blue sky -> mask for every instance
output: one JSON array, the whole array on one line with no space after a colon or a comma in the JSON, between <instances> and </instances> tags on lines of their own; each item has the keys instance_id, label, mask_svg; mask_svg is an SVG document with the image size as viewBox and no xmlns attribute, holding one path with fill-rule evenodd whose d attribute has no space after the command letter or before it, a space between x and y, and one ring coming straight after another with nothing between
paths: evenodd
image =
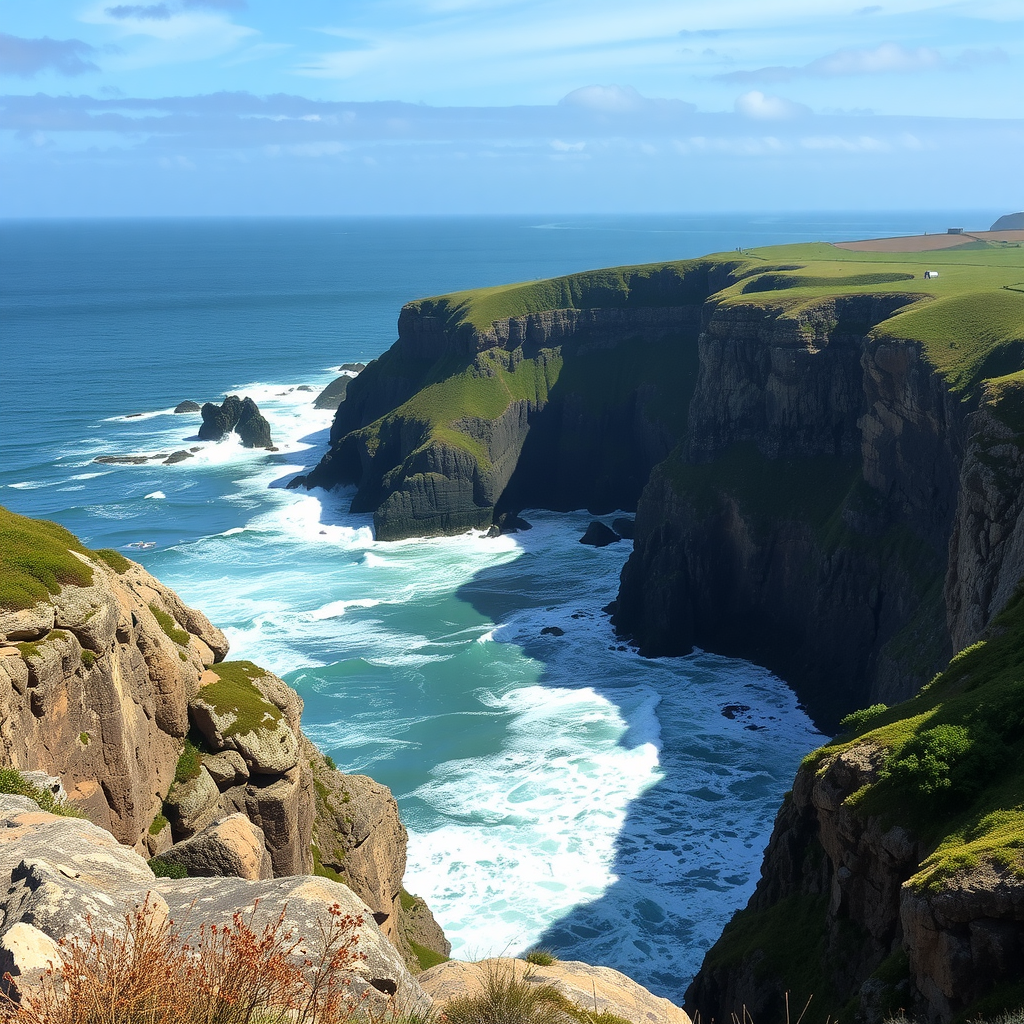
<instances>
[{"instance_id":1,"label":"blue sky","mask_svg":"<svg viewBox=\"0 0 1024 1024\"><path fill-rule=\"evenodd\" d=\"M984 0L938 5L922 0L862 4L807 0L686 2L584 0L143 0L0 0L0 215L235 213L589 212L905 208L1021 208L1024 202L1024 9L1018 0Z\"/></svg>"}]
</instances>

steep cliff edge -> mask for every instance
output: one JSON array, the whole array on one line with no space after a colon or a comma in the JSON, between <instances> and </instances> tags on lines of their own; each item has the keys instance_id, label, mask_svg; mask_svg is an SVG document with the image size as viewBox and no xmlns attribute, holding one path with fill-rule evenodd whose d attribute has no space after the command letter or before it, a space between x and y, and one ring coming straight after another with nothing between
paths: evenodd
<instances>
[{"instance_id":1,"label":"steep cliff edge","mask_svg":"<svg viewBox=\"0 0 1024 1024\"><path fill-rule=\"evenodd\" d=\"M702 304L738 261L723 259L595 272L555 280L453 295L409 304L401 311L398 342L352 381L331 432L332 449L304 481L307 486L357 485L353 511L373 511L376 537L386 540L488 527L497 513L535 504L564 509L586 506L604 511L634 507L652 466L667 455L685 428L685 411L696 377L696 340Z\"/></svg>"},{"instance_id":2,"label":"steep cliff edge","mask_svg":"<svg viewBox=\"0 0 1024 1024\"><path fill-rule=\"evenodd\" d=\"M1019 593L991 625L986 638L955 657L946 670L911 701L888 710L882 705L853 714L846 722L848 733L806 758L776 822L756 893L710 950L687 998L703 1019L723 1021L744 1005L755 1020L777 1017L789 992L790 1005L800 1007L813 995L806 1021L824 1021L826 1017L877 1021L903 1008L909 1016L939 1022L1020 1007L1024 997L1020 966L1024 946L1024 593Z\"/></svg>"},{"instance_id":3,"label":"steep cliff edge","mask_svg":"<svg viewBox=\"0 0 1024 1024\"><path fill-rule=\"evenodd\" d=\"M317 873L345 883L369 906L381 931L399 946L403 941L401 892L406 839L391 792L368 778L338 773L301 732L302 699L281 680L250 662L224 662L229 647L222 633L137 564L114 551L93 552L56 524L27 519L0 508L0 765L26 771L42 771L61 780L73 806L126 845L147 856L161 855L230 815L242 814L253 824L275 877ZM449 950L437 928L428 939L441 957ZM314 842L331 840L323 860ZM324 796L333 792L345 795L336 802ZM410 963L419 963L405 944Z\"/></svg>"}]
</instances>

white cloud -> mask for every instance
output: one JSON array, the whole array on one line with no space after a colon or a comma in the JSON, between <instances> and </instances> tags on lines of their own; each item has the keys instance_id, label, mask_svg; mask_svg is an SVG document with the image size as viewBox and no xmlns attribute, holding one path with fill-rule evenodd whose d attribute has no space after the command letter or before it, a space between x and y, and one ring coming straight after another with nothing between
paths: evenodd
<instances>
[{"instance_id":1,"label":"white cloud","mask_svg":"<svg viewBox=\"0 0 1024 1024\"><path fill-rule=\"evenodd\" d=\"M942 65L944 61L937 50L926 47L908 49L895 43L884 43L875 48L864 49L846 48L812 62L804 68L806 74L825 77L899 72L903 73L934 69Z\"/></svg>"},{"instance_id":2,"label":"white cloud","mask_svg":"<svg viewBox=\"0 0 1024 1024\"><path fill-rule=\"evenodd\" d=\"M566 95L560 102L565 105L581 107L593 111L616 114L633 112L642 109L648 101L632 86L606 85L590 85L575 90Z\"/></svg>"},{"instance_id":3,"label":"white cloud","mask_svg":"<svg viewBox=\"0 0 1024 1024\"><path fill-rule=\"evenodd\" d=\"M745 117L757 120L785 120L811 113L807 107L778 96L766 95L756 89L741 95L735 102L735 111Z\"/></svg>"},{"instance_id":4,"label":"white cloud","mask_svg":"<svg viewBox=\"0 0 1024 1024\"><path fill-rule=\"evenodd\" d=\"M571 152L580 152L584 150L586 146L586 142L580 142L568 143L558 139L555 139L550 142L550 147L558 152L566 153Z\"/></svg>"}]
</instances>

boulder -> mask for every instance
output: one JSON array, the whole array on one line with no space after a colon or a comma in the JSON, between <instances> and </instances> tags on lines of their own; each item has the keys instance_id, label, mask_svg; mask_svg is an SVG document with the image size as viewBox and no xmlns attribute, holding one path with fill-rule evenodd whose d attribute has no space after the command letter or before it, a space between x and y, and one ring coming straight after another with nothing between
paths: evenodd
<instances>
[{"instance_id":1,"label":"boulder","mask_svg":"<svg viewBox=\"0 0 1024 1024\"><path fill-rule=\"evenodd\" d=\"M229 876L252 880L273 878L273 867L262 830L241 813L235 813L214 822L197 834L174 845L160 855L162 861L184 867L190 877Z\"/></svg>"},{"instance_id":2,"label":"boulder","mask_svg":"<svg viewBox=\"0 0 1024 1024\"><path fill-rule=\"evenodd\" d=\"M184 782L176 782L169 791L164 805L171 820L175 835L190 836L202 830L213 821L217 814L219 791L210 774L205 767L201 767L198 773L195 777Z\"/></svg>"},{"instance_id":3,"label":"boulder","mask_svg":"<svg viewBox=\"0 0 1024 1024\"><path fill-rule=\"evenodd\" d=\"M348 375L344 375L337 378L321 391L313 403L316 409L336 409L339 404L345 400L347 389L352 377Z\"/></svg>"},{"instance_id":4,"label":"boulder","mask_svg":"<svg viewBox=\"0 0 1024 1024\"><path fill-rule=\"evenodd\" d=\"M452 998L481 995L489 979L499 977L527 978L531 984L553 986L561 995L585 1011L613 1015L633 1024L690 1024L690 1018L682 1009L664 998L656 996L624 974L607 967L596 967L575 961L557 961L549 966L537 966L518 959L495 958L478 962L449 961L421 973L417 979L423 989L441 1009Z\"/></svg>"},{"instance_id":5,"label":"boulder","mask_svg":"<svg viewBox=\"0 0 1024 1024\"><path fill-rule=\"evenodd\" d=\"M173 453L164 460L163 464L168 465L176 464L194 456L191 452L184 450L180 450Z\"/></svg>"},{"instance_id":6,"label":"boulder","mask_svg":"<svg viewBox=\"0 0 1024 1024\"><path fill-rule=\"evenodd\" d=\"M189 400L184 400L177 405L173 410L175 414L179 414L199 412L201 411L201 406L196 402Z\"/></svg>"},{"instance_id":7,"label":"boulder","mask_svg":"<svg viewBox=\"0 0 1024 1024\"><path fill-rule=\"evenodd\" d=\"M242 401L235 395L228 395L222 405L218 406L213 403L206 403L202 406L201 411L203 421L198 433L199 439L217 441L233 430L240 416Z\"/></svg>"},{"instance_id":8,"label":"boulder","mask_svg":"<svg viewBox=\"0 0 1024 1024\"><path fill-rule=\"evenodd\" d=\"M348 371L355 374L359 373L366 368L366 364L359 362L347 362L342 364L339 369L343 371Z\"/></svg>"},{"instance_id":9,"label":"boulder","mask_svg":"<svg viewBox=\"0 0 1024 1024\"><path fill-rule=\"evenodd\" d=\"M612 524L612 528L621 538L633 540L635 531L635 519L627 517L620 517L613 520Z\"/></svg>"},{"instance_id":10,"label":"boulder","mask_svg":"<svg viewBox=\"0 0 1024 1024\"><path fill-rule=\"evenodd\" d=\"M599 521L595 520L591 522L579 543L599 547L603 547L620 540L620 536L610 528Z\"/></svg>"},{"instance_id":11,"label":"boulder","mask_svg":"<svg viewBox=\"0 0 1024 1024\"><path fill-rule=\"evenodd\" d=\"M517 515L510 513L505 513L497 517L496 525L500 534L505 535L528 531L533 528L531 524Z\"/></svg>"},{"instance_id":12,"label":"boulder","mask_svg":"<svg viewBox=\"0 0 1024 1024\"><path fill-rule=\"evenodd\" d=\"M242 755L233 749L227 749L218 753L205 755L202 759L202 764L210 774L219 789L229 788L248 779L250 773Z\"/></svg>"},{"instance_id":13,"label":"boulder","mask_svg":"<svg viewBox=\"0 0 1024 1024\"><path fill-rule=\"evenodd\" d=\"M269 422L260 412L255 402L247 396L242 402L239 416L234 429L242 441L244 447L253 448L266 448L273 447Z\"/></svg>"}]
</instances>

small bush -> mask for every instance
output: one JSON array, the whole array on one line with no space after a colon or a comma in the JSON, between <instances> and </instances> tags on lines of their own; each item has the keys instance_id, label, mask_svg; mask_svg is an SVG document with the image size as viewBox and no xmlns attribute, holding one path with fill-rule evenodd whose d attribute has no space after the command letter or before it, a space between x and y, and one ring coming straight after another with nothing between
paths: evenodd
<instances>
[{"instance_id":1,"label":"small bush","mask_svg":"<svg viewBox=\"0 0 1024 1024\"><path fill-rule=\"evenodd\" d=\"M890 754L880 773L880 778L889 780L902 789L922 797L971 798L983 787L1005 751L1005 746L999 738L985 730L972 730L964 726L943 724L919 733Z\"/></svg>"},{"instance_id":2,"label":"small bush","mask_svg":"<svg viewBox=\"0 0 1024 1024\"><path fill-rule=\"evenodd\" d=\"M556 958L550 951L543 949L534 949L527 952L523 958L528 963L538 966L550 966L555 963Z\"/></svg>"},{"instance_id":3,"label":"small bush","mask_svg":"<svg viewBox=\"0 0 1024 1024\"><path fill-rule=\"evenodd\" d=\"M86 732L80 732L79 739L83 746L89 745L90 741L90 735Z\"/></svg>"},{"instance_id":4,"label":"small bush","mask_svg":"<svg viewBox=\"0 0 1024 1024\"><path fill-rule=\"evenodd\" d=\"M443 1006L446 1024L570 1024L574 1019L565 1012L565 998L550 984L535 984L529 973L517 974L514 961L499 961L488 966L483 992L475 996L461 996L450 1000Z\"/></svg>"},{"instance_id":5,"label":"small bush","mask_svg":"<svg viewBox=\"0 0 1024 1024\"><path fill-rule=\"evenodd\" d=\"M195 778L200 774L201 766L201 752L198 746L190 737L186 737L183 751L178 760L175 772L174 781L181 784L185 783Z\"/></svg>"},{"instance_id":6,"label":"small bush","mask_svg":"<svg viewBox=\"0 0 1024 1024\"><path fill-rule=\"evenodd\" d=\"M97 659L97 655L92 651L83 649L81 653L81 660L83 665L87 670L92 668Z\"/></svg>"},{"instance_id":7,"label":"small bush","mask_svg":"<svg viewBox=\"0 0 1024 1024\"><path fill-rule=\"evenodd\" d=\"M53 793L26 780L19 770L11 768L0 768L0 793L25 796L35 801L43 811L62 816L80 818L85 817L82 813L65 801L58 800Z\"/></svg>"},{"instance_id":8,"label":"small bush","mask_svg":"<svg viewBox=\"0 0 1024 1024\"><path fill-rule=\"evenodd\" d=\"M155 836L159 835L169 823L167 817L162 813L158 813L154 818L148 830L150 835Z\"/></svg>"},{"instance_id":9,"label":"small bush","mask_svg":"<svg viewBox=\"0 0 1024 1024\"><path fill-rule=\"evenodd\" d=\"M188 877L188 872L186 867L179 863L168 861L161 857L157 856L147 861L155 876L159 878L182 879Z\"/></svg>"},{"instance_id":10,"label":"small bush","mask_svg":"<svg viewBox=\"0 0 1024 1024\"><path fill-rule=\"evenodd\" d=\"M337 905L328 909L329 918L307 942L284 929L284 911L260 930L254 924L257 907L246 917L237 912L229 926L203 926L191 934L181 934L172 922L156 913L147 902L126 915L123 929L116 935L100 933L72 937L62 944L63 965L50 967L39 990L24 995L20 1003L10 996L0 995L7 1018L20 1024L344 1024L375 1019L348 987L348 979L365 957L354 949L361 918L345 915ZM418 1019L395 1013L383 1017L392 1024L411 1024Z\"/></svg>"},{"instance_id":11,"label":"small bush","mask_svg":"<svg viewBox=\"0 0 1024 1024\"><path fill-rule=\"evenodd\" d=\"M858 735L866 731L870 723L875 720L888 710L888 706L883 703L879 703L856 711L841 719L839 724L842 732L854 736Z\"/></svg>"},{"instance_id":12,"label":"small bush","mask_svg":"<svg viewBox=\"0 0 1024 1024\"><path fill-rule=\"evenodd\" d=\"M324 755L324 760L328 768L334 771L338 770L336 764L333 758L329 755Z\"/></svg>"}]
</instances>

